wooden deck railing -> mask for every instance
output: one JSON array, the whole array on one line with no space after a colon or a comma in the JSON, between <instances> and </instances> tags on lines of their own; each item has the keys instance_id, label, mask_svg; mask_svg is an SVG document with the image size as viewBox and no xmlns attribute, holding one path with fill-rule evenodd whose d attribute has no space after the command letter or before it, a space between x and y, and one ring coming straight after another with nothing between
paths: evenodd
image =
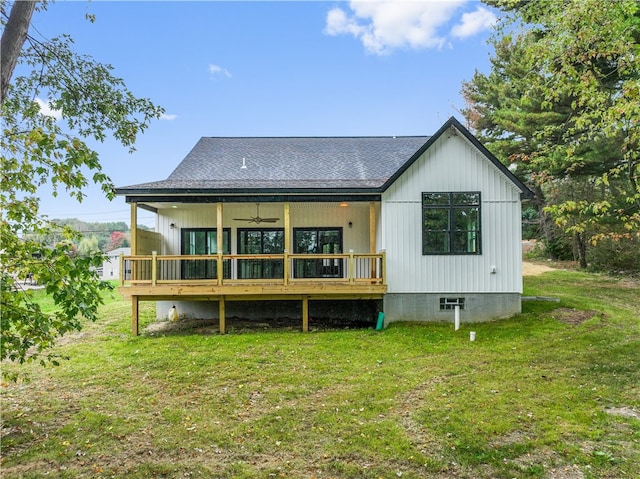
<instances>
[{"instance_id":1,"label":"wooden deck railing","mask_svg":"<svg viewBox=\"0 0 640 479\"><path fill-rule=\"evenodd\" d=\"M285 285L297 283L320 283L327 282L351 285L361 283L386 285L384 253L303 254L288 254L262 255L231 254L219 255L133 255L120 257L120 286L133 285L202 284L221 285L267 283Z\"/></svg>"}]
</instances>

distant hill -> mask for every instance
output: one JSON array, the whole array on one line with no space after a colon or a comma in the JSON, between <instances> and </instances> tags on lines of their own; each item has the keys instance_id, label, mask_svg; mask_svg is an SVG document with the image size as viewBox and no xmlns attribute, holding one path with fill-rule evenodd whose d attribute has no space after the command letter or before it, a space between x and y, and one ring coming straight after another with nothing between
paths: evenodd
<instances>
[{"instance_id":1,"label":"distant hill","mask_svg":"<svg viewBox=\"0 0 640 479\"><path fill-rule=\"evenodd\" d=\"M124 222L87 222L74 218L67 219L54 219L53 222L61 226L68 226L74 230L82 234L82 238L75 242L79 252L97 249L104 252L121 247L126 247L130 246L130 230L128 225ZM52 235L52 237L46 239L46 243L55 243L63 239ZM141 229L151 229L143 225L137 226Z\"/></svg>"}]
</instances>

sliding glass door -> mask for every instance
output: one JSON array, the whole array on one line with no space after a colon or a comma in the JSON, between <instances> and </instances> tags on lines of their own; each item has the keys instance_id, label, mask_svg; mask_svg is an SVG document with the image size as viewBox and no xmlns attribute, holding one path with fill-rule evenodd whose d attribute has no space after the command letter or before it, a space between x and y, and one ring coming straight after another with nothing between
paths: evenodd
<instances>
[{"instance_id":1,"label":"sliding glass door","mask_svg":"<svg viewBox=\"0 0 640 479\"><path fill-rule=\"evenodd\" d=\"M342 253L342 228L294 228L294 252L298 254L337 254ZM343 276L343 259L296 259L294 266L296 278L339 278Z\"/></svg>"},{"instance_id":2,"label":"sliding glass door","mask_svg":"<svg viewBox=\"0 0 640 479\"><path fill-rule=\"evenodd\" d=\"M238 250L239 254L250 254L263 255L276 254L280 255L284 253L284 229L278 228L270 229L238 229ZM275 279L284 277L284 265L282 259L244 259L238 261L238 279Z\"/></svg>"},{"instance_id":3,"label":"sliding glass door","mask_svg":"<svg viewBox=\"0 0 640 479\"><path fill-rule=\"evenodd\" d=\"M217 255L218 251L217 238L217 230L208 228L185 228L181 230L181 255ZM181 260L181 273L182 279L217 279L217 260ZM223 254L230 254L230 229L223 229ZM229 264L225 262L223 269L223 278L230 278L230 269Z\"/></svg>"}]
</instances>

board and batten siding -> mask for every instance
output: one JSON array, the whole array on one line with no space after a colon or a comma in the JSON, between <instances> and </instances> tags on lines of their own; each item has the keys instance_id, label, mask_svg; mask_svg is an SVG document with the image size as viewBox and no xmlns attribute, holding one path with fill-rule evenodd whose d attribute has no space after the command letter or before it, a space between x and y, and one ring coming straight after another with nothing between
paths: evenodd
<instances>
[{"instance_id":1,"label":"board and batten siding","mask_svg":"<svg viewBox=\"0 0 640 479\"><path fill-rule=\"evenodd\" d=\"M343 248L345 253L352 249L357 253L369 252L369 203L350 203L345 208L336 203L296 203L290 202L290 228L321 227L341 227L343 231ZM184 204L176 203L177 208L169 207L157 211L157 230L162 233L163 243L160 254L171 255L180 254L180 230L186 228L215 228L217 224L217 204ZM231 254L237 254L237 228L284 228L284 203L260 203L260 216L279 218L278 222L258 224L233 220L236 218L250 218L256 215L256 203L224 203L223 208L223 228L231 228ZM171 224L176 225L172 229Z\"/></svg>"},{"instance_id":2,"label":"board and batten siding","mask_svg":"<svg viewBox=\"0 0 640 479\"><path fill-rule=\"evenodd\" d=\"M521 238L521 213L520 192L504 174L472 144L460 134L446 132L389 187L382 197L381 246L386 252L388 293L522 293ZM481 191L481 255L422 255L422 192Z\"/></svg>"}]
</instances>

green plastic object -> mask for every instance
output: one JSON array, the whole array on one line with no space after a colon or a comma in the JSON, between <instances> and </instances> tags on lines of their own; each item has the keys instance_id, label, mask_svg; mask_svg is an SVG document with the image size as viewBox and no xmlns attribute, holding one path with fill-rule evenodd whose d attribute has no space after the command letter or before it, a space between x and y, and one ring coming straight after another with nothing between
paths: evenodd
<instances>
[{"instance_id":1,"label":"green plastic object","mask_svg":"<svg viewBox=\"0 0 640 479\"><path fill-rule=\"evenodd\" d=\"M377 331L379 331L383 329L384 325L384 312L379 312L378 317L376 328Z\"/></svg>"}]
</instances>

